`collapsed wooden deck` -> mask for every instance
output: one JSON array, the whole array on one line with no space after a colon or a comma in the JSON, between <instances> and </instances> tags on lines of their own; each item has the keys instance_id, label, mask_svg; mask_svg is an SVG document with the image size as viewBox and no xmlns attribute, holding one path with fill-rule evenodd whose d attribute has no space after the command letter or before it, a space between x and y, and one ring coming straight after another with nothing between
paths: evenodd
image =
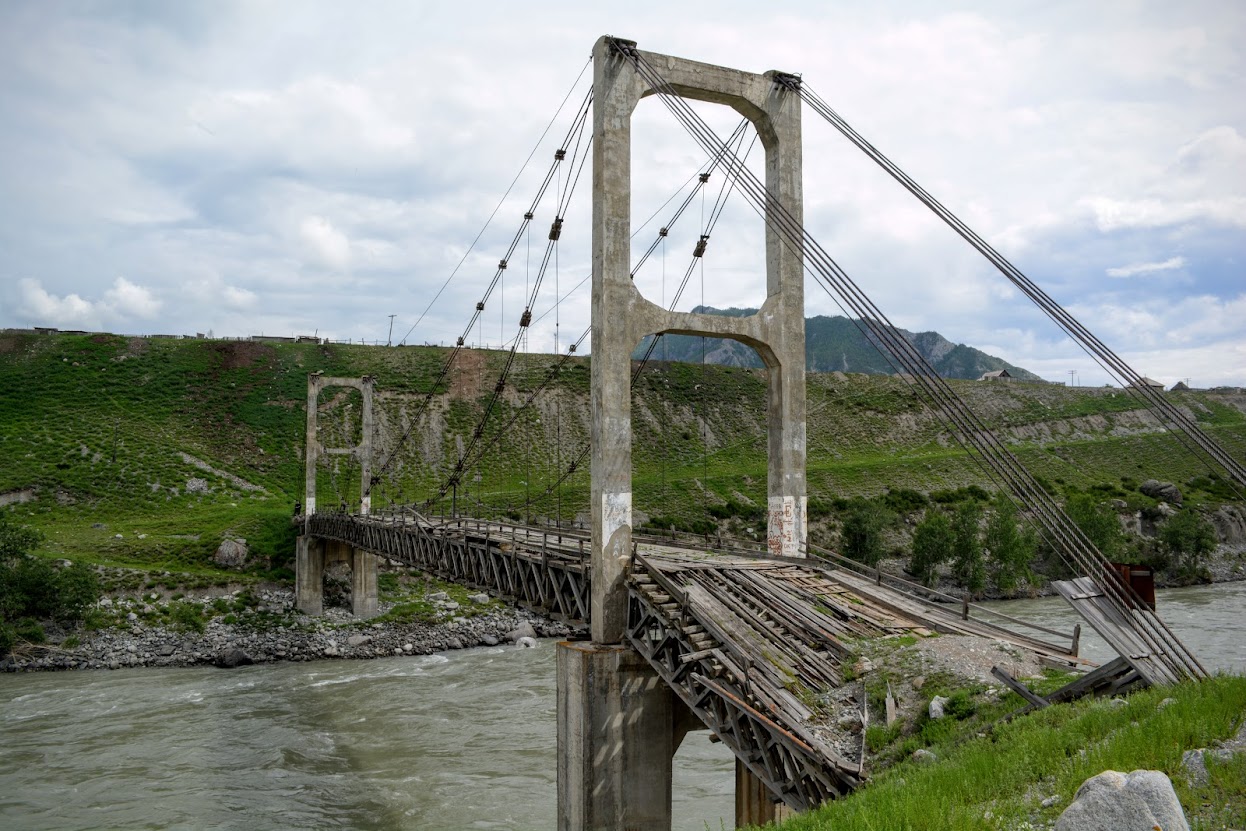
<instances>
[{"instance_id":1,"label":"collapsed wooden deck","mask_svg":"<svg viewBox=\"0 0 1246 831\"><path fill-rule=\"evenodd\" d=\"M847 754L821 739L819 698L847 683L846 662L857 660L853 642L899 635L928 636L936 632L985 636L1015 644L1071 665L1074 646L1062 647L914 598L845 570L830 571L815 562L780 561L651 548L639 551L631 580L628 637L694 713L782 802L802 811L854 789L863 778L864 747Z\"/></svg>"}]
</instances>

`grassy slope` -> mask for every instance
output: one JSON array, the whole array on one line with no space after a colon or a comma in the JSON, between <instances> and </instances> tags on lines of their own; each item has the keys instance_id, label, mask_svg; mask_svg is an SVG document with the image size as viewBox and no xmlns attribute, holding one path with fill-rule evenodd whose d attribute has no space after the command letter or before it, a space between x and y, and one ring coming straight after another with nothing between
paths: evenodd
<instances>
[{"instance_id":1,"label":"grassy slope","mask_svg":"<svg viewBox=\"0 0 1246 831\"><path fill-rule=\"evenodd\" d=\"M383 459L409 428L410 437L388 463L374 503L424 501L443 478L494 386L503 354L467 350L449 379L450 393L436 396L429 417L409 426L446 353L441 349L146 339L94 336L0 334L0 492L37 487L37 500L11 510L48 534L47 553L154 569L199 570L224 535L243 536L264 556L289 557L291 538L287 518L302 489L302 442L307 372L347 376L374 375L378 380L377 420ZM655 513L694 522L728 499L765 505L764 372L673 363L650 366L635 387L634 500L640 519ZM808 425L810 494L824 498L877 494L892 486L928 491L988 482L920 401L900 380L887 377L810 375ZM1204 471L1170 437L1150 431L1121 391L952 381L987 423L1003 431L1030 469L1057 485L1117 484L1154 477L1183 482ZM484 513L584 519L589 494L586 464L552 496L543 492L585 444L589 432L587 359L577 359L560 376L557 392L521 413L518 406L551 365L548 355L521 358L492 424L520 415L460 492L460 508ZM1177 397L1232 453L1246 454L1246 398L1192 393ZM358 433L358 395L328 395L321 400L321 440L341 447ZM339 456L319 472L317 499L323 505L358 499L358 467ZM225 476L201 470L184 453L263 490L247 490ZM192 477L206 480L208 493L187 492ZM1213 493L1193 490L1191 501L1212 500ZM1146 500L1125 483L1130 501Z\"/></svg>"},{"instance_id":2,"label":"grassy slope","mask_svg":"<svg viewBox=\"0 0 1246 831\"><path fill-rule=\"evenodd\" d=\"M961 831L965 829L1015 829L1047 827L1069 805L1082 781L1107 769L1128 772L1137 769L1161 770L1170 775L1193 829L1241 828L1246 822L1246 752L1224 764L1209 763L1210 783L1194 788L1184 778L1181 753L1232 738L1246 714L1246 678L1227 676L1196 684L1146 690L1129 696L1126 706L1116 707L1107 701L1091 699L1052 707L982 733L983 724L1024 704L1016 693L1008 693L994 711L980 713L975 720L962 723L929 744L939 761L933 764L904 762L883 772L872 784L853 795L781 824L790 831L900 829L907 831ZM1059 800L1045 809L1041 801L1054 795ZM1160 709L1159 703L1170 696L1175 702Z\"/></svg>"}]
</instances>

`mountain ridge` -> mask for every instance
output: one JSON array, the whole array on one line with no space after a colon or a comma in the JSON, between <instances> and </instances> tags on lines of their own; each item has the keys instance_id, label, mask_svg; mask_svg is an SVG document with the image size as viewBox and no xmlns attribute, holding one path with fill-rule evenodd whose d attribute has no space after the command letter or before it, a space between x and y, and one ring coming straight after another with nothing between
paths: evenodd
<instances>
[{"instance_id":1,"label":"mountain ridge","mask_svg":"<svg viewBox=\"0 0 1246 831\"><path fill-rule=\"evenodd\" d=\"M858 328L858 322L840 315L830 316L819 315L806 319L806 370L816 372L857 372L874 375L893 375L897 372L874 339ZM1042 381L1038 375L966 344L954 343L936 331L914 332L893 326L894 331L910 342L941 377L974 380L988 372L1005 370L1017 380ZM760 369L762 363L756 352L745 344L727 339L679 335L664 336L652 355L655 359ZM742 317L756 313L756 308L718 308L698 305L693 311L697 313ZM652 338L647 336L639 345L633 357L640 358L647 352Z\"/></svg>"}]
</instances>

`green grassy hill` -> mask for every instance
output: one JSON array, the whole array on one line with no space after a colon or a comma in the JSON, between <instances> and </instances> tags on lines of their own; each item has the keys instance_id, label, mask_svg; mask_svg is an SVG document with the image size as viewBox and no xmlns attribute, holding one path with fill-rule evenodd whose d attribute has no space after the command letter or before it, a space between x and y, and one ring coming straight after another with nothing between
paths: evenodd
<instances>
[{"instance_id":1,"label":"green grassy hill","mask_svg":"<svg viewBox=\"0 0 1246 831\"><path fill-rule=\"evenodd\" d=\"M45 532L44 553L149 569L203 570L223 537L243 537L276 567L290 560L293 537L288 518L302 496L306 379L309 372L377 378L377 469L388 460L374 494L374 506L433 498L494 388L504 354L467 349L422 420L410 423L445 357L446 349L131 338L109 335L40 335L0 332L0 494L16 518ZM649 366L634 389L634 501L638 520L698 529L712 521L737 534L764 534L766 467L763 370L667 363ZM1213 503L1226 495L1223 486L1119 390L952 381L953 387L1011 442L1019 458L1055 489L1091 488L1141 507L1155 504L1136 491L1137 482L1153 477L1180 483L1190 503ZM833 516L837 500L905 488L927 492L990 484L916 395L896 377L811 373L808 384L809 489L821 517ZM531 409L519 406L552 365L550 355L521 356L484 440L513 418L480 467L468 473L458 494L460 511L517 518L586 520L589 487L587 462L558 489L549 487L585 445L589 431L589 358L573 360ZM1246 394L1172 393L1231 453L1246 456ZM321 399L321 440L342 447L358 434L358 393L329 394ZM347 457L332 457L318 473L318 505L358 502L359 470ZM430 510L449 508L449 495Z\"/></svg>"}]
</instances>

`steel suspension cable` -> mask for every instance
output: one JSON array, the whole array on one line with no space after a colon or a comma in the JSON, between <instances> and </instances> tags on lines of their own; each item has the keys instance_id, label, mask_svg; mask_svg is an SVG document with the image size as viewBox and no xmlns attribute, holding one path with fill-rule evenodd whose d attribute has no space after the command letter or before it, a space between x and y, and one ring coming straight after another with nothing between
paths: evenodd
<instances>
[{"instance_id":1,"label":"steel suspension cable","mask_svg":"<svg viewBox=\"0 0 1246 831\"><path fill-rule=\"evenodd\" d=\"M554 179L563 160L564 152L560 150L551 164L519 226L496 270L481 300L477 302L462 335L460 335L443 364L436 378L398 441L372 476L368 486L368 492L389 469L448 375L471 332L472 328L483 313L487 302L500 281L509 261L524 238L529 224L535 218L535 213ZM582 131L592 104L591 89L586 95L563 141L563 148L577 132ZM530 312L526 309L523 317L530 320Z\"/></svg>"},{"instance_id":2,"label":"steel suspension cable","mask_svg":"<svg viewBox=\"0 0 1246 831\"><path fill-rule=\"evenodd\" d=\"M1193 454L1224 468L1239 485L1246 485L1246 468L1229 454L1193 420L1159 393L1148 386L1142 376L1008 260L855 130L816 93L802 84L796 90L811 108L897 181L979 252L1068 335L1102 368L1121 383L1126 392L1148 407Z\"/></svg>"},{"instance_id":3,"label":"steel suspension cable","mask_svg":"<svg viewBox=\"0 0 1246 831\"><path fill-rule=\"evenodd\" d=\"M1090 575L1100 574L1107 563L1082 532L1068 518L1007 449L958 398L921 355L896 329L785 207L769 196L764 185L739 160L727 155L725 168L739 179L739 187L749 196L754 208L792 246L806 253L806 267L824 288L843 297L880 342L911 371L905 379L921 388L938 405L940 414L951 423L970 456L991 467L1008 481L1011 491L1027 505L1048 535L1061 543L1055 550ZM1109 580L1101 580L1106 596L1126 616L1139 621L1138 635L1148 642L1158 661L1164 662L1175 677L1205 675L1205 670L1157 617L1129 614L1136 599L1129 596L1129 589ZM708 153L719 152L723 142L644 59L634 47L616 41L615 48L635 66L639 74L659 94L670 111ZM1164 645L1181 654L1175 656L1164 650Z\"/></svg>"}]
</instances>

